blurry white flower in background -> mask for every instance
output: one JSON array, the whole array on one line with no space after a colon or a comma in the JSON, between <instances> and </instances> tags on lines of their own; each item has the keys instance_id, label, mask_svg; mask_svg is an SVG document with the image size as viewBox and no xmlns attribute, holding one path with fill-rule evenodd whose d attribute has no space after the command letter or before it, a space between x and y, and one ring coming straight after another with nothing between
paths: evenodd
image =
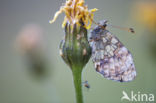
<instances>
[{"instance_id":1,"label":"blurry white flower in background","mask_svg":"<svg viewBox=\"0 0 156 103\"><path fill-rule=\"evenodd\" d=\"M41 27L35 24L29 24L25 26L24 26L20 32L19 33L17 39L17 43L16 41L18 49L23 52L28 52L36 49L39 48L41 49L43 45L43 38L42 40L43 36L42 38L43 34L43 31Z\"/></svg>"},{"instance_id":2,"label":"blurry white flower in background","mask_svg":"<svg viewBox=\"0 0 156 103\"><path fill-rule=\"evenodd\" d=\"M47 76L48 71L49 73L49 68L48 59L47 57L45 48L43 48L44 44L43 37L43 30L39 25L33 24L29 24L25 26L24 26L19 33L16 40L16 48L20 51L21 55L25 61L27 65L28 71L31 75L31 76L36 77L40 80Z\"/></svg>"}]
</instances>

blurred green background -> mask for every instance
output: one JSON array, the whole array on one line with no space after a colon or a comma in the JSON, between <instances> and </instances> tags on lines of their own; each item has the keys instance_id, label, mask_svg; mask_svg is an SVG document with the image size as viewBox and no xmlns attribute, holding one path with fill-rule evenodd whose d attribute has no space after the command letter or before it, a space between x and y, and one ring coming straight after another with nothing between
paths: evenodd
<instances>
[{"instance_id":1,"label":"blurred green background","mask_svg":"<svg viewBox=\"0 0 156 103\"><path fill-rule=\"evenodd\" d=\"M73 103L75 100L74 88L72 80L72 75L71 71L67 65L63 61L59 55L59 45L64 35L64 31L61 27L62 22L64 14L59 17L56 22L51 25L47 22L52 19L54 14L65 1L66 0L0 0L0 103ZM105 19L109 20L110 24L118 25L124 27L133 27L136 32L135 36L128 32L108 27L109 30L120 39L123 43L131 52L133 56L137 72L137 78L133 82L125 83L120 83L111 81L104 78L100 75L95 72L93 64L91 59L83 71L83 81L88 80L91 87L88 91L83 86L84 103L121 103L122 92L124 89L129 95L131 91L144 93L151 93L156 95L156 56L155 52L156 48L156 42L151 42L151 41L156 41L154 38L156 38L156 32L152 32L146 27L141 24L135 19L136 13L135 7L137 0L90 0L86 0L86 3L90 9L95 7L99 9L95 14L95 21L99 21ZM22 28L28 24L35 24L41 27L43 31L44 53L48 59L47 68L49 68L48 75L46 78L42 78L42 80L34 78L30 73L31 72L26 65L24 58L16 51L15 46L15 42L18 35ZM123 103L129 103L131 102L123 101ZM151 39L151 34L152 36L152 40ZM140 2L142 0L138 0Z\"/></svg>"}]
</instances>

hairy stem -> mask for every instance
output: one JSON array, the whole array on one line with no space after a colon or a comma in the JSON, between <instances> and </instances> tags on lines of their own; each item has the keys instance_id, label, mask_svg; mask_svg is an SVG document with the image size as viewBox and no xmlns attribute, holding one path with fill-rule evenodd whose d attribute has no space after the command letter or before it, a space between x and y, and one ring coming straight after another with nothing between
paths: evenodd
<instances>
[{"instance_id":1,"label":"hairy stem","mask_svg":"<svg viewBox=\"0 0 156 103\"><path fill-rule=\"evenodd\" d=\"M83 96L82 91L82 87L81 82L82 84L81 80L81 77L82 69L74 67L75 68L72 68L73 77L75 89L76 99L76 103L83 103Z\"/></svg>"}]
</instances>

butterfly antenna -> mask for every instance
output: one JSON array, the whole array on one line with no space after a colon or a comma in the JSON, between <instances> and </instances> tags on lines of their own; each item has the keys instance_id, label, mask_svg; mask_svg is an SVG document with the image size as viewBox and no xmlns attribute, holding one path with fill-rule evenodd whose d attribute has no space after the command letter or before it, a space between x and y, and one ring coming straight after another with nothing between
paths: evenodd
<instances>
[{"instance_id":1,"label":"butterfly antenna","mask_svg":"<svg viewBox=\"0 0 156 103\"><path fill-rule=\"evenodd\" d=\"M124 30L132 33L136 33L135 32L133 28L130 28L122 27L114 25L108 25L114 28L121 29L119 30Z\"/></svg>"},{"instance_id":2,"label":"butterfly antenna","mask_svg":"<svg viewBox=\"0 0 156 103\"><path fill-rule=\"evenodd\" d=\"M135 33L134 29L132 28L120 27L121 26L109 25L107 23L107 25L112 27L115 28L127 31L133 33ZM99 26L104 29L105 29L105 27L97 23L92 19L91 19L93 23Z\"/></svg>"}]
</instances>

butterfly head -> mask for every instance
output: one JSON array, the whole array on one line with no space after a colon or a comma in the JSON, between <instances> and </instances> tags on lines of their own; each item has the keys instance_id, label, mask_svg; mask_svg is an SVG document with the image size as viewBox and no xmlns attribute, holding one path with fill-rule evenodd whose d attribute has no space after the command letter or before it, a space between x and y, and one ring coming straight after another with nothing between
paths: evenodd
<instances>
[{"instance_id":1,"label":"butterfly head","mask_svg":"<svg viewBox=\"0 0 156 103\"><path fill-rule=\"evenodd\" d=\"M98 22L96 27L91 31L91 35L90 39L92 40L92 39L97 40L102 37L100 36L106 34L101 32L105 31L106 25L107 27L107 23L108 21L107 20L103 20L99 22Z\"/></svg>"},{"instance_id":2,"label":"butterfly head","mask_svg":"<svg viewBox=\"0 0 156 103\"><path fill-rule=\"evenodd\" d=\"M107 25L108 20L107 22L107 20L103 20L98 23L100 27L101 25L104 29Z\"/></svg>"}]
</instances>

